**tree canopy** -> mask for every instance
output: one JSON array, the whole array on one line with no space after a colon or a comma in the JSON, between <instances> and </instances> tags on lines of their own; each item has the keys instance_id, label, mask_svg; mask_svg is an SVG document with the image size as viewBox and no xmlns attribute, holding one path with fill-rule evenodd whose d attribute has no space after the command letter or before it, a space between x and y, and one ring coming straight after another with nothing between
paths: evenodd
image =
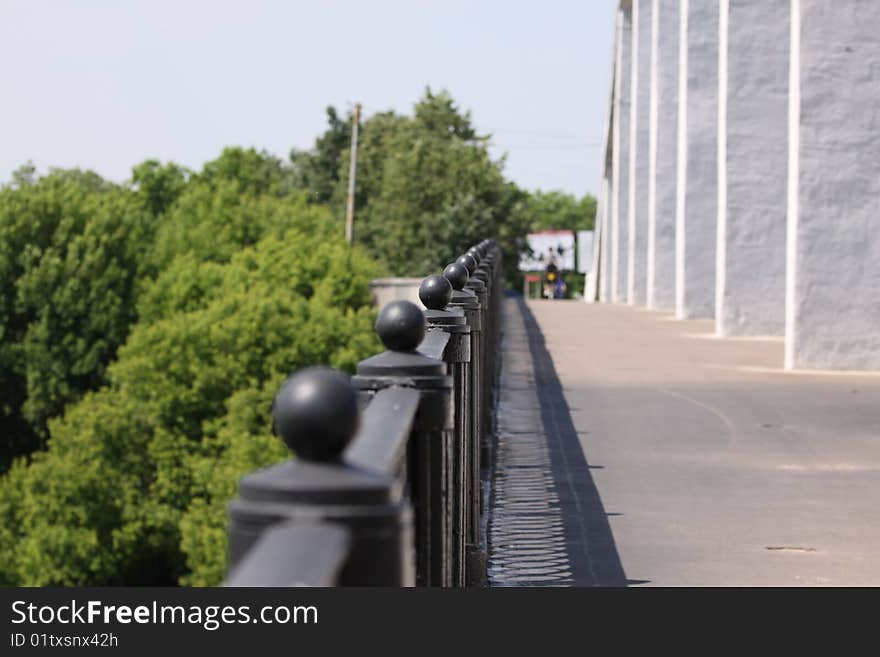
<instances>
[{"instance_id":1,"label":"tree canopy","mask_svg":"<svg viewBox=\"0 0 880 657\"><path fill-rule=\"evenodd\" d=\"M472 244L488 235L496 236L508 253L517 253L524 248L528 222L522 210L528 194L503 177L504 160L493 160L488 151L488 135L478 135L469 112L461 111L447 92L433 93L429 88L414 107L412 116L378 111L360 125L355 202L354 241L384 265L389 275L420 276L436 271ZM334 108L328 108L329 127L310 151L292 153L293 164L309 191L309 198L319 202L329 201L341 221L347 197L351 114L343 122Z\"/></svg>"},{"instance_id":2,"label":"tree canopy","mask_svg":"<svg viewBox=\"0 0 880 657\"><path fill-rule=\"evenodd\" d=\"M360 124L355 203L354 241L385 266L388 275L419 276L428 274L460 254L465 248L488 235L496 236L509 256L505 262L508 282L515 280L518 254L526 249L526 233L550 228L584 230L592 228L595 214L595 198L587 194L580 199L560 191L527 192L503 176L504 159L492 159L488 149L489 135L480 135L473 125L470 113L460 109L447 92L433 93L429 87L414 107L412 117L378 111ZM292 151L291 158L296 178L313 203L330 203L341 222L347 194L352 114L343 119L335 108L327 108L328 126L310 151Z\"/></svg>"},{"instance_id":3,"label":"tree canopy","mask_svg":"<svg viewBox=\"0 0 880 657\"><path fill-rule=\"evenodd\" d=\"M578 199L575 195L557 191L545 192L538 190L529 195L525 202L524 211L527 215L532 231L538 231L552 229L578 231L593 230L596 212L596 199L591 195L586 195Z\"/></svg>"},{"instance_id":4,"label":"tree canopy","mask_svg":"<svg viewBox=\"0 0 880 657\"><path fill-rule=\"evenodd\" d=\"M20 369L4 385L19 385L20 410L9 404L6 415L45 430L46 447L16 461L0 481L0 582L23 585L218 583L225 565L226 506L242 473L284 457L280 442L270 436L269 407L272 395L290 371L320 362L351 371L359 360L378 351L368 283L380 270L361 249L345 245L331 212L285 190L286 168L257 152L229 149L198 173L184 177L176 169L147 162L134 170L141 183L134 189L101 186L91 191L63 176L48 177L27 188L3 190L2 202L17 242L4 240L4 283L3 310L18 322L3 323L18 332L5 331L2 356Z\"/></svg>"},{"instance_id":5,"label":"tree canopy","mask_svg":"<svg viewBox=\"0 0 880 657\"><path fill-rule=\"evenodd\" d=\"M588 227L595 205L556 192L530 194L503 177L504 160L490 157L486 139L447 93L428 90L409 116L380 111L363 121L360 131L354 246L342 240L352 118L328 108L328 127L309 151L292 150L288 161L254 148L228 148L197 171L151 159L136 165L128 182L112 184L90 170L54 170L40 177L31 163L22 166L0 190L0 585L217 584L225 570L227 506L243 473L286 457L281 442L271 436L270 400L291 371L321 362L351 372L358 361L379 351L368 281L383 274L418 276L437 271L471 244L491 234L503 243L511 273L530 229Z\"/></svg>"},{"instance_id":6,"label":"tree canopy","mask_svg":"<svg viewBox=\"0 0 880 657\"><path fill-rule=\"evenodd\" d=\"M13 456L27 452L43 444L47 436L47 421L87 390L102 384L105 368L125 338L135 315L136 283L146 270L145 246L151 243L157 223L135 192L105 182L89 171L54 172L42 179L0 189L0 397L0 433L4 437L0 449L0 464L7 465Z\"/></svg>"}]
</instances>

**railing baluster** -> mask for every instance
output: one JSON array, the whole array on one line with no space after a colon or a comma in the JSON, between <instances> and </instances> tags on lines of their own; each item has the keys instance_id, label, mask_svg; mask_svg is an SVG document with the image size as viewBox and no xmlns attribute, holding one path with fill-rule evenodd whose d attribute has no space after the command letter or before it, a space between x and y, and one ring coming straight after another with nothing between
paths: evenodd
<instances>
[{"instance_id":1,"label":"railing baluster","mask_svg":"<svg viewBox=\"0 0 880 657\"><path fill-rule=\"evenodd\" d=\"M481 500L480 444L482 433L482 398L483 394L482 375L482 329L481 306L478 298L474 292L465 288L469 276L468 269L463 265L456 262L447 266L443 273L453 288L453 294L449 306L463 309L467 323L471 332L471 364L468 385L471 401L468 411L470 418L470 427L466 449L467 455L466 503L467 511L466 543L467 585L480 584L484 580L485 559L480 548Z\"/></svg>"},{"instance_id":2,"label":"railing baluster","mask_svg":"<svg viewBox=\"0 0 880 657\"><path fill-rule=\"evenodd\" d=\"M362 361L351 381L327 368L308 368L286 380L274 403L275 428L298 458L242 477L238 497L230 505L228 586L292 585L477 586L486 582L486 556L483 476L491 463L502 281L500 248L493 240L483 240L439 274L424 279L418 293L427 310L406 301L394 301L381 310L375 327L387 351Z\"/></svg>"},{"instance_id":3,"label":"railing baluster","mask_svg":"<svg viewBox=\"0 0 880 657\"><path fill-rule=\"evenodd\" d=\"M454 428L451 453L449 457L447 495L449 517L451 522L452 568L451 585L456 586L466 586L466 531L467 523L466 486L468 461L466 457L470 428L469 410L471 402L469 384L471 352L470 330L462 310L458 308L445 310L452 297L452 286L444 276L434 275L424 279L419 289L419 297L427 309L424 313L430 331L443 332L450 337L443 355L453 381Z\"/></svg>"},{"instance_id":4,"label":"railing baluster","mask_svg":"<svg viewBox=\"0 0 880 657\"><path fill-rule=\"evenodd\" d=\"M409 463L410 493L415 511L417 584L421 586L447 586L451 583L449 562L451 550L447 517L445 512L447 452L451 450L453 422L451 399L452 380L446 373L445 363L418 353L416 349L424 337L426 325L421 309L407 301L394 301L383 308L377 320L376 330L388 351L362 361L352 382L356 388L368 395L391 386L417 389L421 395L419 408L409 445Z\"/></svg>"},{"instance_id":5,"label":"railing baluster","mask_svg":"<svg viewBox=\"0 0 880 657\"><path fill-rule=\"evenodd\" d=\"M412 515L393 477L350 465L340 458L358 427L356 393L349 381L328 368L308 368L297 373L284 384L276 397L274 406L275 426L286 444L297 454L297 458L247 475L240 482L239 497L230 504L229 568L232 573L266 531L283 523L313 526L324 523L348 528L351 542L349 556L339 577L340 585L411 586L414 579L411 563Z\"/></svg>"}]
</instances>

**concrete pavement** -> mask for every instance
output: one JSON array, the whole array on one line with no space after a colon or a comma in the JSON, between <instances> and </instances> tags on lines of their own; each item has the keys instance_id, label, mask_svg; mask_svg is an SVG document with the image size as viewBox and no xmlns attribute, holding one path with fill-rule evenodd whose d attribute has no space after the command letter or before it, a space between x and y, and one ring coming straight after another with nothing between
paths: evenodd
<instances>
[{"instance_id":1,"label":"concrete pavement","mask_svg":"<svg viewBox=\"0 0 880 657\"><path fill-rule=\"evenodd\" d=\"M671 314L624 306L561 301L507 301L504 349L517 351L506 326L518 326L515 316L533 317L531 352L544 345L549 353L560 397L554 413L567 413L585 462L578 476L588 478L597 498L581 540L570 551L583 550L593 567L618 560L628 582L658 585L880 585L880 374L809 374L784 372L782 340L715 338L712 320L674 321ZM533 401L508 395L508 409L547 407L548 399ZM596 508L606 520L613 543L609 548ZM575 514L583 496L561 512ZM538 425L534 435L554 433Z\"/></svg>"},{"instance_id":2,"label":"concrete pavement","mask_svg":"<svg viewBox=\"0 0 880 657\"><path fill-rule=\"evenodd\" d=\"M488 519L488 578L490 586L621 586L627 583L613 540L608 520L578 438L558 376L535 319L521 300L506 300L503 309L500 376L493 456L489 462L492 480Z\"/></svg>"}]
</instances>

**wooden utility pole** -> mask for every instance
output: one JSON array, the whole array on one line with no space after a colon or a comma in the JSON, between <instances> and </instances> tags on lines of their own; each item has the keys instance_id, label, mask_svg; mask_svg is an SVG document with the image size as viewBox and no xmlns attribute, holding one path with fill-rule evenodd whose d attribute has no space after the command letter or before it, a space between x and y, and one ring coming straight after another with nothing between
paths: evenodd
<instances>
[{"instance_id":1,"label":"wooden utility pole","mask_svg":"<svg viewBox=\"0 0 880 657\"><path fill-rule=\"evenodd\" d=\"M357 160L358 138L358 131L361 106L358 102L354 107L351 146L349 177L346 214L346 241L351 245L353 237L354 201Z\"/></svg>"}]
</instances>

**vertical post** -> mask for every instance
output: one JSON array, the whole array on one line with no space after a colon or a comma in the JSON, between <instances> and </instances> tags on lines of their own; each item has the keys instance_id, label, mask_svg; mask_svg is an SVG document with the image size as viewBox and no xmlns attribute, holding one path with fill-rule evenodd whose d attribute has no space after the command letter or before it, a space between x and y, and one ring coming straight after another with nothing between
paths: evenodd
<instances>
[{"instance_id":1,"label":"vertical post","mask_svg":"<svg viewBox=\"0 0 880 657\"><path fill-rule=\"evenodd\" d=\"M446 268L444 275L425 278L418 293L428 310L423 312L409 301L394 301L380 311L375 330L388 350L358 363L358 374L350 381L326 368L310 368L289 378L274 401L275 427L298 458L243 477L239 496L230 506L229 564L231 574L247 572L234 581L275 581L271 569L263 568L267 529L275 540L272 555L284 551L284 540L309 534L314 545L326 543L335 570L330 584L456 586L484 584L486 575L486 553L481 464L489 461L480 449L491 447L500 312L501 252L495 240L485 240ZM358 428L358 407L379 393L376 403L370 422L400 408L399 396L407 398L408 410L396 430L394 473L365 469L342 455ZM444 332L442 357L433 349L431 358L418 351L427 330ZM315 532L312 525L325 523L342 529ZM255 544L259 548L241 569L235 570ZM389 435L382 425L375 435Z\"/></svg>"},{"instance_id":2,"label":"vertical post","mask_svg":"<svg viewBox=\"0 0 880 657\"><path fill-rule=\"evenodd\" d=\"M449 340L443 355L453 382L454 427L448 467L447 507L450 520L451 572L450 585L462 587L467 585L466 572L467 550L466 534L467 522L467 474L468 470L467 447L469 443L471 394L469 384L471 354L470 349L471 335L463 312L460 308L446 309L454 293L446 277L433 275L424 279L419 288L419 298L427 309L424 313L429 331L440 331L449 334Z\"/></svg>"},{"instance_id":3,"label":"vertical post","mask_svg":"<svg viewBox=\"0 0 880 657\"><path fill-rule=\"evenodd\" d=\"M447 455L451 449L453 418L451 399L452 380L446 373L446 364L416 351L424 336L426 324L421 310L410 301L398 300L384 306L377 319L376 331L388 351L360 362L351 383L367 398L385 388L396 386L417 389L420 394L419 408L408 447L408 487L415 511L416 553L416 581L419 586L444 586L449 584L449 538L451 534L446 509Z\"/></svg>"},{"instance_id":4,"label":"vertical post","mask_svg":"<svg viewBox=\"0 0 880 657\"><path fill-rule=\"evenodd\" d=\"M481 463L487 463L489 415L488 406L490 377L489 372L490 347L492 310L490 304L490 279L486 272L489 265L488 261L478 269L477 264L482 256L476 253L459 258L458 262L468 268L470 276L465 288L475 293L482 309L481 318L481 330L480 334L482 342L480 352L482 360L480 366L482 374L481 379L482 388L480 397L481 433L479 439L481 454Z\"/></svg>"},{"instance_id":5,"label":"vertical post","mask_svg":"<svg viewBox=\"0 0 880 657\"><path fill-rule=\"evenodd\" d=\"M350 161L346 216L346 240L351 245L353 238L354 200L356 176L359 125L361 105L357 102L354 108L352 130Z\"/></svg>"},{"instance_id":6,"label":"vertical post","mask_svg":"<svg viewBox=\"0 0 880 657\"><path fill-rule=\"evenodd\" d=\"M481 482L481 509L479 534L482 554L489 554L485 540L485 504L490 485L489 476L494 448L492 439L493 413L493 393L496 349L497 307L498 296L496 292L499 285L497 264L495 260L495 245L490 241L486 241L469 254L479 263L465 287L477 293L482 309L481 354L482 388L480 398L481 427L480 448L480 470L479 475Z\"/></svg>"},{"instance_id":7,"label":"vertical post","mask_svg":"<svg viewBox=\"0 0 880 657\"><path fill-rule=\"evenodd\" d=\"M230 504L229 553L229 572L234 571L248 552L268 530L287 523L315 526L323 523L341 526L350 531L352 540L349 558L342 568L339 581L340 585L413 586L414 580L410 557L412 541L412 514L395 480L383 474L372 473L345 463L340 457L354 435L358 425L358 410L355 391L347 379L327 368L308 368L297 373L283 385L274 402L274 424L286 444L298 457L249 474L241 479L238 497Z\"/></svg>"},{"instance_id":8,"label":"vertical post","mask_svg":"<svg viewBox=\"0 0 880 657\"><path fill-rule=\"evenodd\" d=\"M491 239L485 246L483 258L477 271L477 276L485 276L487 287L487 318L486 326L487 360L485 382L486 416L484 433L487 438L485 442L487 448L484 460L484 468L491 468L494 448L492 437L494 433L494 417L496 386L498 374L498 349L500 338L501 291L503 287L503 275L501 248Z\"/></svg>"},{"instance_id":9,"label":"vertical post","mask_svg":"<svg viewBox=\"0 0 880 657\"><path fill-rule=\"evenodd\" d=\"M482 383L482 309L474 291L464 289L469 277L468 270L464 265L455 262L447 266L443 273L453 287L453 296L449 306L462 308L471 331L471 359L469 388L471 393L469 442L467 446L467 457L468 462L466 503L468 510L467 535L468 567L468 584L481 583L486 563L479 546L480 530L481 491L480 470L480 438L482 434L482 415L481 411Z\"/></svg>"}]
</instances>

